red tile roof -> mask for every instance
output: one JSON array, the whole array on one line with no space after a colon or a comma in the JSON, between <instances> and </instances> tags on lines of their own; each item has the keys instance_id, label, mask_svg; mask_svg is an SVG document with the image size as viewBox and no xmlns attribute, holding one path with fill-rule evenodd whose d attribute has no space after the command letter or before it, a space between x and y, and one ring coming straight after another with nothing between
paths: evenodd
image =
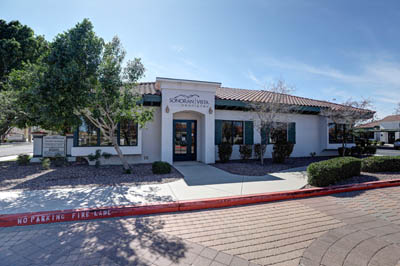
<instances>
[{"instance_id":1,"label":"red tile roof","mask_svg":"<svg viewBox=\"0 0 400 266\"><path fill-rule=\"evenodd\" d=\"M368 123L357 126L357 128L372 128L380 125L380 122L381 120L377 121L375 121Z\"/></svg>"},{"instance_id":2,"label":"red tile roof","mask_svg":"<svg viewBox=\"0 0 400 266\"><path fill-rule=\"evenodd\" d=\"M262 102L267 103L275 101L278 99L284 104L315 107L330 108L334 110L343 110L349 107L343 105L334 103L291 95L284 94L279 97L277 93L274 93L270 91L262 90L253 90L233 88L221 87L216 89L216 99L249 102ZM141 94L161 95L161 90L159 84L156 82L147 82L143 83L140 83L138 87ZM372 112L374 111L363 109L357 109L364 112Z\"/></svg>"},{"instance_id":3,"label":"red tile roof","mask_svg":"<svg viewBox=\"0 0 400 266\"><path fill-rule=\"evenodd\" d=\"M400 115L391 115L379 120L375 121L358 126L358 128L371 128L377 126L379 126L381 122L393 122L400 121Z\"/></svg>"},{"instance_id":4,"label":"red tile roof","mask_svg":"<svg viewBox=\"0 0 400 266\"><path fill-rule=\"evenodd\" d=\"M381 120L381 121L386 122L400 121L400 115L391 115L389 116L388 116Z\"/></svg>"},{"instance_id":5,"label":"red tile roof","mask_svg":"<svg viewBox=\"0 0 400 266\"><path fill-rule=\"evenodd\" d=\"M141 82L143 83L139 83L137 88L138 88L140 94L147 95L161 95L161 90L159 84L160 83L152 82Z\"/></svg>"}]
</instances>

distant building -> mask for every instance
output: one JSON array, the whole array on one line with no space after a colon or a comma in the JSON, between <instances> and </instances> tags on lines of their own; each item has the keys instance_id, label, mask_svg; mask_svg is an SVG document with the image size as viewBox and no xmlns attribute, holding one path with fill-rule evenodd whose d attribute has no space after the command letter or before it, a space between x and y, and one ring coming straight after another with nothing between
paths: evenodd
<instances>
[{"instance_id":1,"label":"distant building","mask_svg":"<svg viewBox=\"0 0 400 266\"><path fill-rule=\"evenodd\" d=\"M394 144L395 140L400 139L400 115L390 115L381 120L376 121L361 125L357 128L363 129L368 133L369 139L373 140L382 141L389 144Z\"/></svg>"}]
</instances>

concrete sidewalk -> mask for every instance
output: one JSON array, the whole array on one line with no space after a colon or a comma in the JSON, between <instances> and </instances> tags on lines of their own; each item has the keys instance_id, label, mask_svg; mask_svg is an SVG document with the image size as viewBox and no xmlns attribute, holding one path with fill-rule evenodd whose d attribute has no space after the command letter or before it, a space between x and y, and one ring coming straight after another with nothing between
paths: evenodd
<instances>
[{"instance_id":1,"label":"concrete sidewalk","mask_svg":"<svg viewBox=\"0 0 400 266\"><path fill-rule=\"evenodd\" d=\"M66 188L43 190L13 190L0 192L0 214L5 214L70 209L128 205L149 203L178 201L241 195L298 189L306 185L306 178L305 167L292 169L263 176L243 176L231 174L219 169L205 164L195 162L175 163L174 167L184 175L184 179L169 183L154 185L130 186L114 186L92 187Z\"/></svg>"}]
</instances>

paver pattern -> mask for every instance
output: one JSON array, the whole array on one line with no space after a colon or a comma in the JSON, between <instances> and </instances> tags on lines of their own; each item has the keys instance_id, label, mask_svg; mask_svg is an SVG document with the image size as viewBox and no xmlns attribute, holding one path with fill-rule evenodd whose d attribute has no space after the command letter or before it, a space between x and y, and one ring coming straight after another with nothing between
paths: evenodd
<instances>
[{"instance_id":1,"label":"paver pattern","mask_svg":"<svg viewBox=\"0 0 400 266\"><path fill-rule=\"evenodd\" d=\"M400 265L400 186L366 191L337 194L330 196L302 199L211 210L113 219L95 220L85 222L65 223L7 228L0 228L0 265L169 265L268 265L283 266L300 265L304 266L357 265Z\"/></svg>"}]
</instances>

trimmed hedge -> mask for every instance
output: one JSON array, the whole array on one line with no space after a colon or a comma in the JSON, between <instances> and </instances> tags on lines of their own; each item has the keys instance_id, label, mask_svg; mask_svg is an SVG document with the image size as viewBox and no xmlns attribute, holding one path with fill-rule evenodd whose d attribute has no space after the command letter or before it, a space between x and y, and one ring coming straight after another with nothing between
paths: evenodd
<instances>
[{"instance_id":1,"label":"trimmed hedge","mask_svg":"<svg viewBox=\"0 0 400 266\"><path fill-rule=\"evenodd\" d=\"M272 155L272 159L274 163L284 163L286 159L290 157L290 156L293 151L294 145L293 143L285 142L278 142L274 144L273 149Z\"/></svg>"},{"instance_id":2,"label":"trimmed hedge","mask_svg":"<svg viewBox=\"0 0 400 266\"><path fill-rule=\"evenodd\" d=\"M228 162L230 159L232 152L232 145L229 143L222 143L218 145L218 152L219 158L222 163Z\"/></svg>"},{"instance_id":3,"label":"trimmed hedge","mask_svg":"<svg viewBox=\"0 0 400 266\"><path fill-rule=\"evenodd\" d=\"M322 187L326 186L333 185L339 181L355 176L360 175L361 169L361 160L353 157L340 157L318 162L312 163L307 167L308 179L308 183L313 186Z\"/></svg>"},{"instance_id":4,"label":"trimmed hedge","mask_svg":"<svg viewBox=\"0 0 400 266\"><path fill-rule=\"evenodd\" d=\"M171 172L171 165L169 163L161 161L157 161L152 164L152 170L153 174L167 174Z\"/></svg>"},{"instance_id":5,"label":"trimmed hedge","mask_svg":"<svg viewBox=\"0 0 400 266\"><path fill-rule=\"evenodd\" d=\"M240 152L240 156L242 160L247 160L251 158L252 156L253 151L252 146L253 145L240 145L239 152Z\"/></svg>"},{"instance_id":6,"label":"trimmed hedge","mask_svg":"<svg viewBox=\"0 0 400 266\"><path fill-rule=\"evenodd\" d=\"M395 172L400 171L400 156L374 156L372 157L368 157L363 159L362 162L362 171L367 172Z\"/></svg>"}]
</instances>

